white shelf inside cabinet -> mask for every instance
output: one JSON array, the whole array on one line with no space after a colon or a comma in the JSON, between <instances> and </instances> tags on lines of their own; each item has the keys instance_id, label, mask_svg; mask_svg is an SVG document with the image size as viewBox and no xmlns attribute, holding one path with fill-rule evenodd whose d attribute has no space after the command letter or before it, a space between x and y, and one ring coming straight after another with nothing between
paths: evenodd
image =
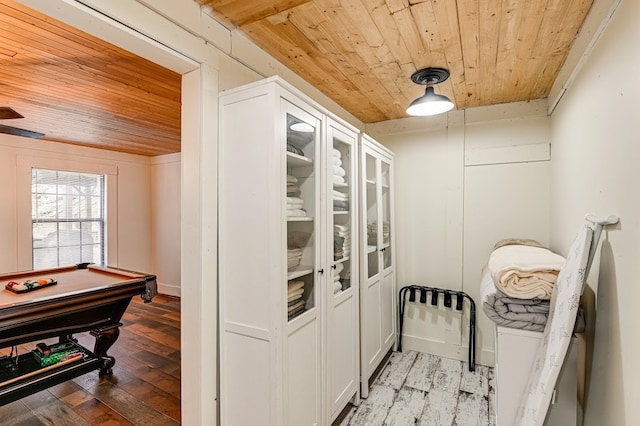
<instances>
[{"instance_id":1,"label":"white shelf inside cabinet","mask_svg":"<svg viewBox=\"0 0 640 426\"><path fill-rule=\"evenodd\" d=\"M313 273L313 268L310 266L301 265L296 267L292 270L288 271L287 276L287 280L291 280L302 277L309 274Z\"/></svg>"},{"instance_id":2,"label":"white shelf inside cabinet","mask_svg":"<svg viewBox=\"0 0 640 426\"><path fill-rule=\"evenodd\" d=\"M375 189L376 181L373 179L368 179L367 178L366 183L369 187L373 187L373 189Z\"/></svg>"},{"instance_id":3,"label":"white shelf inside cabinet","mask_svg":"<svg viewBox=\"0 0 640 426\"><path fill-rule=\"evenodd\" d=\"M368 245L367 248L367 253L369 254L373 253L377 251L377 247L376 246Z\"/></svg>"},{"instance_id":4,"label":"white shelf inside cabinet","mask_svg":"<svg viewBox=\"0 0 640 426\"><path fill-rule=\"evenodd\" d=\"M346 262L346 261L350 260L350 258L349 256L336 260L334 260L334 264L336 265L340 263Z\"/></svg>"},{"instance_id":5,"label":"white shelf inside cabinet","mask_svg":"<svg viewBox=\"0 0 640 426\"><path fill-rule=\"evenodd\" d=\"M291 152L287 152L287 163L289 167L309 167L313 165L313 161L308 158Z\"/></svg>"},{"instance_id":6,"label":"white shelf inside cabinet","mask_svg":"<svg viewBox=\"0 0 640 426\"><path fill-rule=\"evenodd\" d=\"M313 221L313 217L305 216L287 216L287 221L290 222L300 222Z\"/></svg>"},{"instance_id":7,"label":"white shelf inside cabinet","mask_svg":"<svg viewBox=\"0 0 640 426\"><path fill-rule=\"evenodd\" d=\"M333 186L335 188L347 188L350 186L346 183L335 183L334 181Z\"/></svg>"},{"instance_id":8,"label":"white shelf inside cabinet","mask_svg":"<svg viewBox=\"0 0 640 426\"><path fill-rule=\"evenodd\" d=\"M333 214L336 215L349 215L349 211L333 211Z\"/></svg>"}]
</instances>

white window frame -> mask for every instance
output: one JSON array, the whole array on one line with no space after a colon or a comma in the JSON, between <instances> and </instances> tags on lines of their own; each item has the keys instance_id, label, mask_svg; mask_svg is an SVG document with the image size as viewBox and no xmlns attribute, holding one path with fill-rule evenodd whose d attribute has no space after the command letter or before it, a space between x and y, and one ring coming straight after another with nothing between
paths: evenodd
<instances>
[{"instance_id":1,"label":"white window frame","mask_svg":"<svg viewBox=\"0 0 640 426\"><path fill-rule=\"evenodd\" d=\"M105 218L105 261L107 265L117 265L117 229L118 225L117 188L117 182L118 170L117 166L95 162L90 159L83 161L71 160L60 158L46 158L26 156L17 156L17 193L16 197L17 205L17 262L19 270L33 270L32 205L32 188L31 184L32 178L32 168L45 169L84 173L100 174L105 175L105 201L106 205Z\"/></svg>"}]
</instances>

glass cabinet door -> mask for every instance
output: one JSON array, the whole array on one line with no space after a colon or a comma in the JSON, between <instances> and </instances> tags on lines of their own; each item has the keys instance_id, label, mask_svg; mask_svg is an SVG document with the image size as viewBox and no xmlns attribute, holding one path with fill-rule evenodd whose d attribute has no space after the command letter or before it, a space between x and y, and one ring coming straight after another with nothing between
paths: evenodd
<instances>
[{"instance_id":1,"label":"glass cabinet door","mask_svg":"<svg viewBox=\"0 0 640 426\"><path fill-rule=\"evenodd\" d=\"M349 139L336 129L331 129L332 137L332 147L327 166L331 180L331 204L333 228L333 242L332 247L333 257L331 262L333 274L332 288L335 295L352 287L351 277L352 255L352 237L353 209L354 205L353 198L352 178L351 149L353 145L353 140L349 144Z\"/></svg>"},{"instance_id":2,"label":"glass cabinet door","mask_svg":"<svg viewBox=\"0 0 640 426\"><path fill-rule=\"evenodd\" d=\"M378 252L380 244L379 237L378 216L379 212L377 184L378 180L378 170L376 158L368 153L365 153L365 168L366 190L365 196L366 198L366 210L365 215L366 221L367 243L366 258L368 279L378 274L380 270Z\"/></svg>"},{"instance_id":3,"label":"glass cabinet door","mask_svg":"<svg viewBox=\"0 0 640 426\"><path fill-rule=\"evenodd\" d=\"M381 196L382 218L381 222L379 225L379 231L381 234L381 246L380 250L382 254L383 269L386 269L392 266L391 230L390 227L391 208L390 189L391 184L390 180L391 172L391 168L390 164L384 161L381 161L381 169L380 180Z\"/></svg>"},{"instance_id":4,"label":"glass cabinet door","mask_svg":"<svg viewBox=\"0 0 640 426\"><path fill-rule=\"evenodd\" d=\"M317 211L319 207L317 200L318 186L317 172L318 162L319 120L289 103L285 103L286 145L283 149L286 153L286 178L284 183L286 195L287 281L287 317L289 321L316 307L316 294L315 271L317 263L317 254L316 245L318 240L316 226Z\"/></svg>"}]
</instances>

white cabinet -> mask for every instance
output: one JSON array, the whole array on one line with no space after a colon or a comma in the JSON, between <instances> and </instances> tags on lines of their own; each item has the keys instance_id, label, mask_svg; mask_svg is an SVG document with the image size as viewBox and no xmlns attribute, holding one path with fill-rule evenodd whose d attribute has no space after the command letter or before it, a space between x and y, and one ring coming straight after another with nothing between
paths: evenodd
<instances>
[{"instance_id":1,"label":"white cabinet","mask_svg":"<svg viewBox=\"0 0 640 426\"><path fill-rule=\"evenodd\" d=\"M344 237L338 251L337 240L352 233L357 219L351 202L356 198L355 129L331 119L326 112L278 78L274 77L222 93L220 97L219 206L220 362L220 403L221 423L225 425L327 425L351 398L357 398L358 342L358 308L357 249ZM341 153L340 167L333 168L333 147ZM334 185L334 174L341 174L341 184Z\"/></svg>"},{"instance_id":2,"label":"white cabinet","mask_svg":"<svg viewBox=\"0 0 640 426\"><path fill-rule=\"evenodd\" d=\"M542 339L542 332L537 332L497 326L496 331L495 373L496 383L496 426L510 426L514 424L516 416L535 358L537 349ZM552 399L552 404L547 415L545 426L565 426L581 424L580 408L577 402L577 337L573 337L570 344Z\"/></svg>"},{"instance_id":3,"label":"white cabinet","mask_svg":"<svg viewBox=\"0 0 640 426\"><path fill-rule=\"evenodd\" d=\"M395 259L392 182L393 176L393 153L366 135L361 135L360 160L361 199L360 203L361 237L360 274L361 278L360 291L361 359L361 395L367 398L369 379L395 341Z\"/></svg>"}]
</instances>

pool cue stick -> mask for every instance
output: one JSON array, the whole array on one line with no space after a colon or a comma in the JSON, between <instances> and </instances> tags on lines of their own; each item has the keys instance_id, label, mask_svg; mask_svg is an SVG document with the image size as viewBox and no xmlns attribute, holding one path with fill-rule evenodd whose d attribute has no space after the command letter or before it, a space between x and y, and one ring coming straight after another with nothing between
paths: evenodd
<instances>
[{"instance_id":1,"label":"pool cue stick","mask_svg":"<svg viewBox=\"0 0 640 426\"><path fill-rule=\"evenodd\" d=\"M29 373L8 380L0 383L0 388L10 384L35 376L48 371L77 361L83 358L82 354L78 352L78 356L71 356L67 359L51 365Z\"/></svg>"}]
</instances>

